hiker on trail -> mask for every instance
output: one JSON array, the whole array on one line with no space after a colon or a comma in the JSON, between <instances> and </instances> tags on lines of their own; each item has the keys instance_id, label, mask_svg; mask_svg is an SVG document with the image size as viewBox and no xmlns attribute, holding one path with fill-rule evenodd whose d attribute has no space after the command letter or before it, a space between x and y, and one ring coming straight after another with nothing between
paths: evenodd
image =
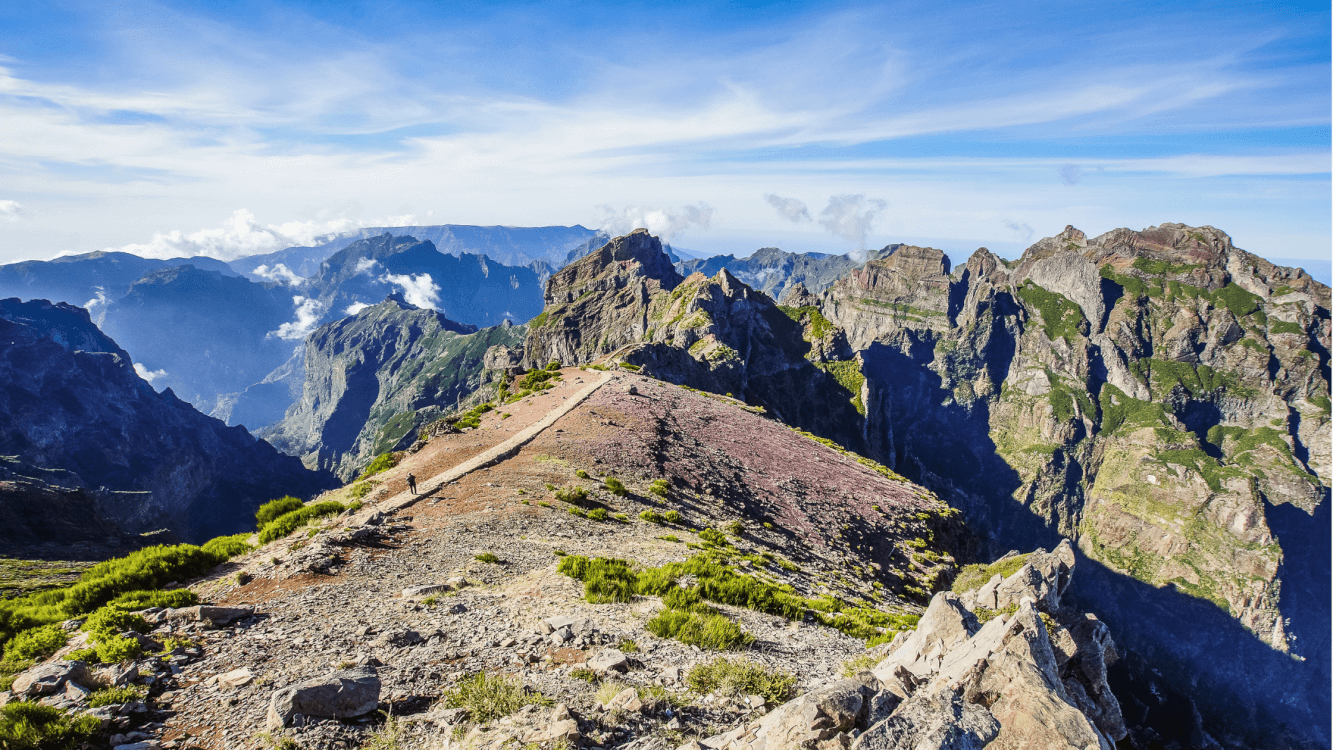
<instances>
[{"instance_id":1,"label":"hiker on trail","mask_svg":"<svg viewBox=\"0 0 1333 750\"><path fill-rule=\"evenodd\" d=\"M414 496L417 492L416 478L413 474L409 473L406 478L410 490Z\"/></svg>"}]
</instances>

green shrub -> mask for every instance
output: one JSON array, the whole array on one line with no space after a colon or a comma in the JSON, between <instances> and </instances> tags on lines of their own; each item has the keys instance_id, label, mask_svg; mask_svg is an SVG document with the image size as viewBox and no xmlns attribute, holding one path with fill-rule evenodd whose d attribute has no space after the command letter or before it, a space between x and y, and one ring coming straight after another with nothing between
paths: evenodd
<instances>
[{"instance_id":1,"label":"green shrub","mask_svg":"<svg viewBox=\"0 0 1333 750\"><path fill-rule=\"evenodd\" d=\"M663 517L666 522L677 525L681 524L683 520L682 515L677 510L670 510L663 514Z\"/></svg>"},{"instance_id":2,"label":"green shrub","mask_svg":"<svg viewBox=\"0 0 1333 750\"><path fill-rule=\"evenodd\" d=\"M485 552L480 554L475 555L475 559L481 562L491 564L498 564L501 560L493 553L489 552Z\"/></svg>"},{"instance_id":3,"label":"green shrub","mask_svg":"<svg viewBox=\"0 0 1333 750\"><path fill-rule=\"evenodd\" d=\"M718 693L724 695L760 695L771 705L781 704L790 698L797 680L795 676L782 671L772 671L759 664L742 659L731 659L722 658L697 665L687 674L686 681L691 689L700 694Z\"/></svg>"},{"instance_id":4,"label":"green shrub","mask_svg":"<svg viewBox=\"0 0 1333 750\"><path fill-rule=\"evenodd\" d=\"M146 694L146 689L135 686L127 686L125 687L110 687L101 689L94 692L88 697L88 705L92 708L108 705L118 705L142 700Z\"/></svg>"},{"instance_id":5,"label":"green shrub","mask_svg":"<svg viewBox=\"0 0 1333 750\"><path fill-rule=\"evenodd\" d=\"M598 678L598 674L594 670L587 668L576 668L569 673L572 678L581 680L591 684L597 682Z\"/></svg>"},{"instance_id":6,"label":"green shrub","mask_svg":"<svg viewBox=\"0 0 1333 750\"><path fill-rule=\"evenodd\" d=\"M660 525L665 522L665 519L659 514L651 510L646 510L639 513L639 518L646 522Z\"/></svg>"},{"instance_id":7,"label":"green shrub","mask_svg":"<svg viewBox=\"0 0 1333 750\"><path fill-rule=\"evenodd\" d=\"M363 499L375 488L372 482L359 482L352 485L348 495L355 500Z\"/></svg>"},{"instance_id":8,"label":"green shrub","mask_svg":"<svg viewBox=\"0 0 1333 750\"><path fill-rule=\"evenodd\" d=\"M75 661L81 661L93 664L99 663L96 648L87 648L71 651L67 656L68 660Z\"/></svg>"},{"instance_id":9,"label":"green shrub","mask_svg":"<svg viewBox=\"0 0 1333 750\"><path fill-rule=\"evenodd\" d=\"M587 504L589 500L589 493L585 488L572 485L555 491L555 498L560 501L573 504L579 506L583 506Z\"/></svg>"},{"instance_id":10,"label":"green shrub","mask_svg":"<svg viewBox=\"0 0 1333 750\"><path fill-rule=\"evenodd\" d=\"M608 476L602 481L607 490L614 495L622 497L627 496L629 492L625 485L617 478Z\"/></svg>"},{"instance_id":11,"label":"green shrub","mask_svg":"<svg viewBox=\"0 0 1333 750\"><path fill-rule=\"evenodd\" d=\"M726 529L727 533L737 537L742 537L744 530L744 526L742 522L738 520L734 520L727 524Z\"/></svg>"},{"instance_id":12,"label":"green shrub","mask_svg":"<svg viewBox=\"0 0 1333 750\"><path fill-rule=\"evenodd\" d=\"M214 538L203 545L202 550L223 560L230 559L247 553L255 548L248 544L249 532L234 535Z\"/></svg>"},{"instance_id":13,"label":"green shrub","mask_svg":"<svg viewBox=\"0 0 1333 750\"><path fill-rule=\"evenodd\" d=\"M82 716L72 719L63 710L34 703L14 702L0 708L0 746L7 750L71 750L93 736L100 728L99 720L91 716Z\"/></svg>"},{"instance_id":14,"label":"green shrub","mask_svg":"<svg viewBox=\"0 0 1333 750\"><path fill-rule=\"evenodd\" d=\"M27 660L32 659L40 660L48 657L67 644L68 634L56 624L27 629L15 636L5 647L5 659Z\"/></svg>"},{"instance_id":15,"label":"green shrub","mask_svg":"<svg viewBox=\"0 0 1333 750\"><path fill-rule=\"evenodd\" d=\"M575 471L575 476L582 479L589 479L590 477L589 473L585 470L579 469Z\"/></svg>"},{"instance_id":16,"label":"green shrub","mask_svg":"<svg viewBox=\"0 0 1333 750\"><path fill-rule=\"evenodd\" d=\"M668 482L664 479L657 479L652 482L649 487L649 491L653 494L663 498L668 497L669 487Z\"/></svg>"},{"instance_id":17,"label":"green shrub","mask_svg":"<svg viewBox=\"0 0 1333 750\"><path fill-rule=\"evenodd\" d=\"M639 647L635 641L631 639L622 639L616 648L624 653L634 653L639 651Z\"/></svg>"},{"instance_id":18,"label":"green shrub","mask_svg":"<svg viewBox=\"0 0 1333 750\"><path fill-rule=\"evenodd\" d=\"M471 722L482 724L507 716L528 705L546 706L553 702L538 692L526 690L516 679L499 676L489 677L484 671L459 681L456 687L445 692L441 700L449 708L467 708Z\"/></svg>"},{"instance_id":19,"label":"green shrub","mask_svg":"<svg viewBox=\"0 0 1333 750\"><path fill-rule=\"evenodd\" d=\"M645 628L659 637L676 639L686 644L712 650L730 650L748 647L755 640L735 623L720 614L702 614L697 612L665 609L645 624Z\"/></svg>"},{"instance_id":20,"label":"green shrub","mask_svg":"<svg viewBox=\"0 0 1333 750\"><path fill-rule=\"evenodd\" d=\"M558 360L553 360L548 363L545 369L548 371L558 371L561 367L561 362Z\"/></svg>"},{"instance_id":21,"label":"green shrub","mask_svg":"<svg viewBox=\"0 0 1333 750\"><path fill-rule=\"evenodd\" d=\"M577 517L584 518L588 516L587 512L577 507L571 507L567 509L568 513Z\"/></svg>"},{"instance_id":22,"label":"green shrub","mask_svg":"<svg viewBox=\"0 0 1333 750\"><path fill-rule=\"evenodd\" d=\"M626 565L598 564L599 561L593 561L591 568L584 580L585 586L585 598L592 603L623 603L632 601L635 593L635 577ZM624 561L606 561L606 563L618 562L623 564Z\"/></svg>"},{"instance_id":23,"label":"green shrub","mask_svg":"<svg viewBox=\"0 0 1333 750\"><path fill-rule=\"evenodd\" d=\"M668 535L659 536L658 539L666 541L678 543L682 540L677 536L668 534Z\"/></svg>"},{"instance_id":24,"label":"green shrub","mask_svg":"<svg viewBox=\"0 0 1333 750\"><path fill-rule=\"evenodd\" d=\"M344 511L345 507L337 501L325 501L312 505L304 506L281 516L266 525L260 533L259 538L260 544L266 544L272 541L286 537L296 530L312 521L325 517L338 514Z\"/></svg>"},{"instance_id":25,"label":"green shrub","mask_svg":"<svg viewBox=\"0 0 1333 750\"><path fill-rule=\"evenodd\" d=\"M973 589L978 588L986 583L997 573L1006 578L1021 569L1028 559L1029 554L1015 555L990 564L977 564L964 566L953 582L951 589L954 593L960 594Z\"/></svg>"},{"instance_id":26,"label":"green shrub","mask_svg":"<svg viewBox=\"0 0 1333 750\"><path fill-rule=\"evenodd\" d=\"M95 641L106 640L128 630L143 632L150 630L148 623L140 616L115 606L106 606L96 611L86 619L80 629L89 633L91 639Z\"/></svg>"},{"instance_id":27,"label":"green shrub","mask_svg":"<svg viewBox=\"0 0 1333 750\"><path fill-rule=\"evenodd\" d=\"M863 672L871 670L878 664L879 660L874 654L867 653L854 657L843 662L839 668L839 674L844 677L853 677Z\"/></svg>"},{"instance_id":28,"label":"green shrub","mask_svg":"<svg viewBox=\"0 0 1333 750\"><path fill-rule=\"evenodd\" d=\"M108 664L115 664L141 655L142 649L138 641L117 635L108 638L97 644L95 649L98 661Z\"/></svg>"},{"instance_id":29,"label":"green shrub","mask_svg":"<svg viewBox=\"0 0 1333 750\"><path fill-rule=\"evenodd\" d=\"M358 478L358 481L364 481L370 477L388 470L396 466L399 460L398 455L393 453L384 453L375 457Z\"/></svg>"},{"instance_id":30,"label":"green shrub","mask_svg":"<svg viewBox=\"0 0 1333 750\"><path fill-rule=\"evenodd\" d=\"M604 522L609 519L609 514L605 508L595 508L587 512L587 517L592 520L600 522Z\"/></svg>"},{"instance_id":31,"label":"green shrub","mask_svg":"<svg viewBox=\"0 0 1333 750\"><path fill-rule=\"evenodd\" d=\"M33 666L36 661L29 659L18 659L6 658L0 661L0 691L5 691L9 690L17 675ZM71 654L71 659L74 658Z\"/></svg>"},{"instance_id":32,"label":"green shrub","mask_svg":"<svg viewBox=\"0 0 1333 750\"><path fill-rule=\"evenodd\" d=\"M262 504L255 514L257 528L261 529L267 524L281 516L304 506L304 502L293 496L285 496Z\"/></svg>"},{"instance_id":33,"label":"green shrub","mask_svg":"<svg viewBox=\"0 0 1333 750\"><path fill-rule=\"evenodd\" d=\"M726 545L726 538L722 533L710 528L705 528L699 532L699 538L706 544L720 546Z\"/></svg>"}]
</instances>

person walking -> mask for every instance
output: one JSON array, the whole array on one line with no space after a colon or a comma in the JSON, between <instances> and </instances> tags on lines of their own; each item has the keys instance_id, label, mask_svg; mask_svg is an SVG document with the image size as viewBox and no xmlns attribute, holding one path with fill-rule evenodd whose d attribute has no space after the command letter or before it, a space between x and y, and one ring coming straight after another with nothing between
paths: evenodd
<instances>
[{"instance_id":1,"label":"person walking","mask_svg":"<svg viewBox=\"0 0 1333 750\"><path fill-rule=\"evenodd\" d=\"M417 494L417 490L416 478L413 474L409 473L406 478L410 490L414 495Z\"/></svg>"}]
</instances>

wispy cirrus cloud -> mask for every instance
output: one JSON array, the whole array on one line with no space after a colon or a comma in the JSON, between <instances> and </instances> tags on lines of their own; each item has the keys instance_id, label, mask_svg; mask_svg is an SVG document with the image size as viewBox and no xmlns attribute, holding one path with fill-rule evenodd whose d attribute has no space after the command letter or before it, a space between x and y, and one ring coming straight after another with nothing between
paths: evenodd
<instances>
[{"instance_id":1,"label":"wispy cirrus cloud","mask_svg":"<svg viewBox=\"0 0 1333 750\"><path fill-rule=\"evenodd\" d=\"M393 14L357 20L287 2L251 13L150 4L129 35L110 32L124 22L114 10L88 4L60 32L81 44L64 60L33 40L0 63L0 166L11 200L31 209L23 221L2 221L12 252L54 252L118 247L147 254L206 254L225 259L301 243L357 226L397 224L351 212L315 215L353 199L366 204L365 215L396 216L426 199L446 222L524 224L655 220L667 231L682 231L665 209L628 207L693 206L717 210L686 225L727 229L782 226L788 231L818 231L754 201L754 195L882 195L923 232L996 231L1002 215L1036 216L1022 197L1042 195L1056 209L1085 216L1097 183L1097 221L1130 222L1149 203L1169 218L1213 212L1254 227L1298 219L1307 230L1327 234L1326 208L1308 199L1298 207L1275 195L1271 205L1240 201L1234 186L1207 182L1219 176L1283 177L1328 174L1327 111L1326 9L1302 24L1299 12L1090 9L1033 26L1037 5L956 8L928 5L785 7L757 16L718 10L659 9L649 32L637 9L620 9L609 26L590 26L540 6L498 9L404 5ZM1167 44L1184 24L1215 42L1207 50L1181 57ZM1054 199L1064 164L1101 172ZM1162 185L1159 176L1195 181L1189 191Z\"/></svg>"}]
</instances>

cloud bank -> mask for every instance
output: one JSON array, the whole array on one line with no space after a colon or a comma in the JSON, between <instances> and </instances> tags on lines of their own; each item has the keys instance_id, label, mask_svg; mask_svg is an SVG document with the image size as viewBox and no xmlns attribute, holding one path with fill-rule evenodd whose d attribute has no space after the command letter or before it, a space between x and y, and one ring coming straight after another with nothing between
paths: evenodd
<instances>
[{"instance_id":1,"label":"cloud bank","mask_svg":"<svg viewBox=\"0 0 1333 750\"><path fill-rule=\"evenodd\" d=\"M318 326L320 320L327 307L317 299L297 295L292 298L295 309L295 320L282 324L277 330L267 334L267 338L279 338L285 340L302 340Z\"/></svg>"},{"instance_id":2,"label":"cloud bank","mask_svg":"<svg viewBox=\"0 0 1333 750\"><path fill-rule=\"evenodd\" d=\"M668 241L680 233L691 227L697 227L708 230L715 210L705 203L701 202L697 204L687 205L678 211L642 206L627 206L618 210L608 205L599 206L605 214L600 228L613 236L621 236L639 228L645 228L652 234Z\"/></svg>"},{"instance_id":3,"label":"cloud bank","mask_svg":"<svg viewBox=\"0 0 1333 750\"><path fill-rule=\"evenodd\" d=\"M306 280L293 272L283 263L277 263L271 268L266 264L261 265L253 269L252 273L267 280L282 283L293 286L301 283Z\"/></svg>"},{"instance_id":4,"label":"cloud bank","mask_svg":"<svg viewBox=\"0 0 1333 750\"><path fill-rule=\"evenodd\" d=\"M133 368L137 375L150 384L155 380L166 376L167 372L163 369L159 369L151 372L147 367L137 362L133 364Z\"/></svg>"},{"instance_id":5,"label":"cloud bank","mask_svg":"<svg viewBox=\"0 0 1333 750\"><path fill-rule=\"evenodd\" d=\"M830 233L854 244L853 255L859 258L864 256L865 239L871 228L877 215L887 207L887 202L879 199L868 199L863 195L849 195L831 196L827 207L821 212L819 223Z\"/></svg>"},{"instance_id":6,"label":"cloud bank","mask_svg":"<svg viewBox=\"0 0 1333 750\"><path fill-rule=\"evenodd\" d=\"M771 205L783 216L794 223L799 223L803 221L812 221L811 216L805 203L795 198L785 198L771 193L764 196L766 201Z\"/></svg>"},{"instance_id":7,"label":"cloud bank","mask_svg":"<svg viewBox=\"0 0 1333 750\"><path fill-rule=\"evenodd\" d=\"M17 221L26 214L26 210L19 202L12 200L0 200L0 220L13 221Z\"/></svg>"},{"instance_id":8,"label":"cloud bank","mask_svg":"<svg viewBox=\"0 0 1333 750\"><path fill-rule=\"evenodd\" d=\"M415 276L408 275L388 274L382 275L381 280L400 288L406 301L410 304L420 308L438 310L440 285L436 284L428 273L423 273Z\"/></svg>"}]
</instances>

